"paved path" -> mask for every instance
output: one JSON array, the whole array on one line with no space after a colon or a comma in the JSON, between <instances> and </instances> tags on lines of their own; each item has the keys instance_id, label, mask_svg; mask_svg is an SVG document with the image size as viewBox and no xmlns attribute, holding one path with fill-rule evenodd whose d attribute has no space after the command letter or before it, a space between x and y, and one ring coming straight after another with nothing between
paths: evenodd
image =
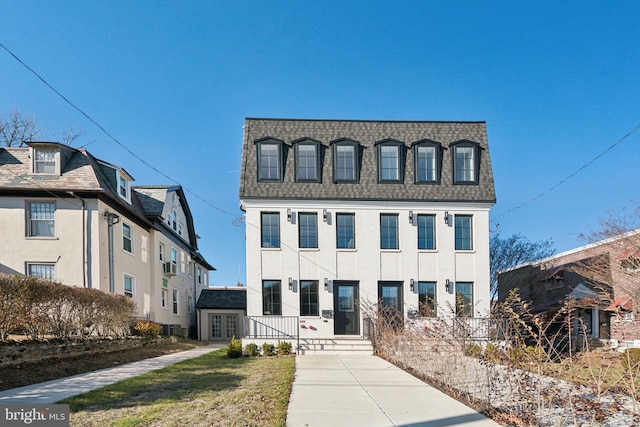
<instances>
[{"instance_id":1,"label":"paved path","mask_svg":"<svg viewBox=\"0 0 640 427\"><path fill-rule=\"evenodd\" d=\"M296 372L287 417L287 427L341 426L350 427L361 426L374 427L378 426L431 427L457 426L470 427L494 427L498 424L377 356L315 355L296 356Z\"/></svg>"},{"instance_id":2,"label":"paved path","mask_svg":"<svg viewBox=\"0 0 640 427\"><path fill-rule=\"evenodd\" d=\"M63 399L90 391L126 379L176 363L199 356L224 347L224 344L214 344L167 355L91 372L23 387L16 388L0 392L0 404L47 404L57 402Z\"/></svg>"}]
</instances>

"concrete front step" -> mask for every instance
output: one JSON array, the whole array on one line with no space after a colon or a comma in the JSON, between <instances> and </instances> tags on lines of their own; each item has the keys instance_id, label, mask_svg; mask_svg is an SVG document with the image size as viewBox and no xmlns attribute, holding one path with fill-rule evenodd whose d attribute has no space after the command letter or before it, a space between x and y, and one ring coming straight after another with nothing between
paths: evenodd
<instances>
[{"instance_id":1,"label":"concrete front step","mask_svg":"<svg viewBox=\"0 0 640 427\"><path fill-rule=\"evenodd\" d=\"M341 338L313 339L306 339L300 338L300 345L298 354L302 355L307 354L352 354L369 355L373 354L373 346L369 340L363 339Z\"/></svg>"}]
</instances>

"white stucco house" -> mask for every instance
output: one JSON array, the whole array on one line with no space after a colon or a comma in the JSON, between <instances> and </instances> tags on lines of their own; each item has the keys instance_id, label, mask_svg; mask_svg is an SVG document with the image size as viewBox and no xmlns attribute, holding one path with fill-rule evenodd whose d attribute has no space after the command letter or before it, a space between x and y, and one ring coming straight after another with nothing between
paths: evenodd
<instances>
[{"instance_id":1,"label":"white stucco house","mask_svg":"<svg viewBox=\"0 0 640 427\"><path fill-rule=\"evenodd\" d=\"M99 289L108 292L123 294L135 300L138 317L162 323L168 333L183 334L191 328L195 332L196 318L195 303L202 289L208 287L208 272L215 269L200 254L192 216L184 192L180 186L133 186L133 177L121 167L93 157L88 151L50 142L27 142L25 147L0 148L0 273L32 275L61 282L66 285Z\"/></svg>"},{"instance_id":2,"label":"white stucco house","mask_svg":"<svg viewBox=\"0 0 640 427\"><path fill-rule=\"evenodd\" d=\"M246 238L248 338L262 339L272 330L283 330L303 342L365 337L365 320L371 307L385 307L400 314L402 319L445 315L453 310L455 316L478 317L487 315L490 307L489 276L489 210L496 200L485 122L310 120L247 118L245 122L239 195L241 208L246 213Z\"/></svg>"}]
</instances>

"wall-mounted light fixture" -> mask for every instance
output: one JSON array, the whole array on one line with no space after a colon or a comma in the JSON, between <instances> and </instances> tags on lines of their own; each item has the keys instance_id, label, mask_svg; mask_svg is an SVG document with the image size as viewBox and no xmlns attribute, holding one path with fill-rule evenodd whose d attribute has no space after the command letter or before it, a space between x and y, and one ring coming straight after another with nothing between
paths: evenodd
<instances>
[{"instance_id":1,"label":"wall-mounted light fixture","mask_svg":"<svg viewBox=\"0 0 640 427\"><path fill-rule=\"evenodd\" d=\"M324 278L324 288L327 292L328 290L329 284L329 280L328 278Z\"/></svg>"},{"instance_id":2,"label":"wall-mounted light fixture","mask_svg":"<svg viewBox=\"0 0 640 427\"><path fill-rule=\"evenodd\" d=\"M292 216L292 214L291 209L287 209L287 218L288 222L291 222Z\"/></svg>"},{"instance_id":3,"label":"wall-mounted light fixture","mask_svg":"<svg viewBox=\"0 0 640 427\"><path fill-rule=\"evenodd\" d=\"M445 284L445 288L447 292L451 292L452 283L451 283L449 279L446 279Z\"/></svg>"},{"instance_id":4,"label":"wall-mounted light fixture","mask_svg":"<svg viewBox=\"0 0 640 427\"><path fill-rule=\"evenodd\" d=\"M411 211L409 211L409 223L412 224L413 224L414 219L413 214L413 212Z\"/></svg>"},{"instance_id":5,"label":"wall-mounted light fixture","mask_svg":"<svg viewBox=\"0 0 640 427\"><path fill-rule=\"evenodd\" d=\"M444 214L444 220L445 224L449 225L449 215L447 210Z\"/></svg>"},{"instance_id":6,"label":"wall-mounted light fixture","mask_svg":"<svg viewBox=\"0 0 640 427\"><path fill-rule=\"evenodd\" d=\"M410 279L410 291L413 292L415 291L415 288L414 279Z\"/></svg>"},{"instance_id":7,"label":"wall-mounted light fixture","mask_svg":"<svg viewBox=\"0 0 640 427\"><path fill-rule=\"evenodd\" d=\"M288 284L289 290L293 290L293 280L290 276L288 279Z\"/></svg>"},{"instance_id":8,"label":"wall-mounted light fixture","mask_svg":"<svg viewBox=\"0 0 640 427\"><path fill-rule=\"evenodd\" d=\"M323 209L323 221L326 222L328 221L328 214L326 209Z\"/></svg>"}]
</instances>

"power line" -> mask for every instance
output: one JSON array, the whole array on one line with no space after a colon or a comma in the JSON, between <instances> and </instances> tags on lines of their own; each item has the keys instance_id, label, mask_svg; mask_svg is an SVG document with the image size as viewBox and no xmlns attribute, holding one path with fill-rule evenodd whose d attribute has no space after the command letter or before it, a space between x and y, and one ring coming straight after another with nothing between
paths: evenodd
<instances>
[{"instance_id":1,"label":"power line","mask_svg":"<svg viewBox=\"0 0 640 427\"><path fill-rule=\"evenodd\" d=\"M552 186L545 191L525 202L500 214L491 221L494 222L499 218L530 204L546 195L575 176L583 170L602 157L608 152L628 138L640 128L640 124L639 124L629 132L613 144L600 153L588 162L573 172L569 175Z\"/></svg>"},{"instance_id":2,"label":"power line","mask_svg":"<svg viewBox=\"0 0 640 427\"><path fill-rule=\"evenodd\" d=\"M76 110L97 127L109 138L126 151L133 157L160 175L174 183L182 186L187 191L212 208L226 215L232 216L237 219L238 215L234 214L216 206L188 188L181 185L178 181L161 171L139 156L110 133L98 122L73 103L53 86L37 72L23 61L7 47L4 44L0 43L0 47L1 47L23 66L33 74L43 83L61 98L69 105Z\"/></svg>"}]
</instances>

